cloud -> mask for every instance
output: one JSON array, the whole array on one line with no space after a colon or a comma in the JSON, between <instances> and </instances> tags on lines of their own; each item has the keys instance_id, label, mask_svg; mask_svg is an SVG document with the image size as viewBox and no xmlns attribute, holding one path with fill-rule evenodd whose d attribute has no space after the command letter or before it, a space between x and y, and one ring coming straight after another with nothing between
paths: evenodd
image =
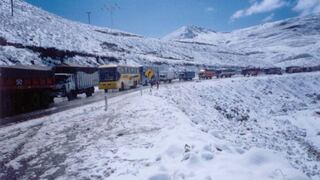
<instances>
[{"instance_id":1,"label":"cloud","mask_svg":"<svg viewBox=\"0 0 320 180\"><path fill-rule=\"evenodd\" d=\"M211 12L214 11L214 8L212 7L208 7L204 10L207 12Z\"/></svg>"},{"instance_id":2,"label":"cloud","mask_svg":"<svg viewBox=\"0 0 320 180\"><path fill-rule=\"evenodd\" d=\"M231 19L232 20L238 19L242 17L249 16L255 14L269 12L282 7L286 5L286 2L283 0L264 0L257 2L259 1L253 0L248 1L252 4L249 8L236 11L232 16Z\"/></svg>"},{"instance_id":3,"label":"cloud","mask_svg":"<svg viewBox=\"0 0 320 180\"><path fill-rule=\"evenodd\" d=\"M310 14L319 13L320 13L320 0L298 0L297 4L296 5L293 9L294 11L299 12L302 16Z\"/></svg>"},{"instance_id":4,"label":"cloud","mask_svg":"<svg viewBox=\"0 0 320 180\"><path fill-rule=\"evenodd\" d=\"M274 16L274 13L271 14L263 19L262 21L264 22L268 22L272 20L273 20Z\"/></svg>"}]
</instances>

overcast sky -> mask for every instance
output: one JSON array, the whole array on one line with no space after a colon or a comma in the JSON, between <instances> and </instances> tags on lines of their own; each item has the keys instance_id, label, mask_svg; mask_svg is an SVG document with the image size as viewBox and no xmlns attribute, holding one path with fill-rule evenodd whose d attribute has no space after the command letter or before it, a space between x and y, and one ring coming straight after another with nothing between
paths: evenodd
<instances>
[{"instance_id":1,"label":"overcast sky","mask_svg":"<svg viewBox=\"0 0 320 180\"><path fill-rule=\"evenodd\" d=\"M87 12L91 11L91 23L98 26L109 27L118 29L150 37L161 37L185 25L194 25L225 32L267 22L320 12L320 0L25 0L28 2L48 11L68 19L88 23Z\"/></svg>"}]
</instances>

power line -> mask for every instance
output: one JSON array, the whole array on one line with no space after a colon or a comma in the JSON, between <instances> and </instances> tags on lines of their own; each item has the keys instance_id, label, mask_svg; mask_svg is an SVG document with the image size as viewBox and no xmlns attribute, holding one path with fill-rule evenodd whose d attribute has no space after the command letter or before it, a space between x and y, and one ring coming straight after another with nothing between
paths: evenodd
<instances>
[{"instance_id":1,"label":"power line","mask_svg":"<svg viewBox=\"0 0 320 180\"><path fill-rule=\"evenodd\" d=\"M102 10L104 10L108 12L109 12L110 16L110 20L111 26L112 28L114 24L114 12L119 9L120 9L120 8L117 3L113 3L111 4L105 4L102 8Z\"/></svg>"}]
</instances>

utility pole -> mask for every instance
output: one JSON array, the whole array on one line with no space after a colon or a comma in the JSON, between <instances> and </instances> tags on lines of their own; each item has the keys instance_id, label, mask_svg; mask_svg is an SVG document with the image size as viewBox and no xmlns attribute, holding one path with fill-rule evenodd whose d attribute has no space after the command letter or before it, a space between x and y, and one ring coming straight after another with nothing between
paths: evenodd
<instances>
[{"instance_id":1,"label":"utility pole","mask_svg":"<svg viewBox=\"0 0 320 180\"><path fill-rule=\"evenodd\" d=\"M114 12L119 9L120 9L120 8L117 3L113 3L111 4L107 4L103 6L102 10L103 10L107 11L110 15L110 17L111 29L114 25Z\"/></svg>"},{"instance_id":2,"label":"utility pole","mask_svg":"<svg viewBox=\"0 0 320 180\"><path fill-rule=\"evenodd\" d=\"M11 0L11 16L13 16L13 0Z\"/></svg>"},{"instance_id":3,"label":"utility pole","mask_svg":"<svg viewBox=\"0 0 320 180\"><path fill-rule=\"evenodd\" d=\"M89 10L87 13L86 11L88 18L88 23L91 24L91 12Z\"/></svg>"}]
</instances>

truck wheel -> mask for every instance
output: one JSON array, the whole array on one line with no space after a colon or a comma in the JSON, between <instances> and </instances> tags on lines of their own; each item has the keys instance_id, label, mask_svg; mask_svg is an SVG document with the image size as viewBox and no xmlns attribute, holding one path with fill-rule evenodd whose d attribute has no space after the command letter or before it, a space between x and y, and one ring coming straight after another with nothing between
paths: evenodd
<instances>
[{"instance_id":1,"label":"truck wheel","mask_svg":"<svg viewBox=\"0 0 320 180\"><path fill-rule=\"evenodd\" d=\"M137 86L138 82L136 81L134 81L134 83L133 88L137 88Z\"/></svg>"},{"instance_id":2,"label":"truck wheel","mask_svg":"<svg viewBox=\"0 0 320 180\"><path fill-rule=\"evenodd\" d=\"M66 95L68 96L67 97L68 101L74 100L73 99L72 94L70 93Z\"/></svg>"},{"instance_id":3,"label":"truck wheel","mask_svg":"<svg viewBox=\"0 0 320 180\"><path fill-rule=\"evenodd\" d=\"M45 92L41 93L41 104L42 108L47 108L52 100L52 98L51 98L49 93L48 92Z\"/></svg>"},{"instance_id":4,"label":"truck wheel","mask_svg":"<svg viewBox=\"0 0 320 180\"><path fill-rule=\"evenodd\" d=\"M72 92L71 92L67 95L68 101L72 101L72 100L76 99L77 95L76 93Z\"/></svg>"},{"instance_id":5,"label":"truck wheel","mask_svg":"<svg viewBox=\"0 0 320 180\"><path fill-rule=\"evenodd\" d=\"M92 92L88 91L84 94L86 94L86 97L91 97L92 96Z\"/></svg>"},{"instance_id":6,"label":"truck wheel","mask_svg":"<svg viewBox=\"0 0 320 180\"><path fill-rule=\"evenodd\" d=\"M31 101L33 109L39 109L37 108L41 107L42 103L41 102L41 96L37 93L32 93L32 103Z\"/></svg>"},{"instance_id":7,"label":"truck wheel","mask_svg":"<svg viewBox=\"0 0 320 180\"><path fill-rule=\"evenodd\" d=\"M86 98L87 97L93 96L92 95L94 92L94 88L92 87L90 88L88 88L85 93L86 94Z\"/></svg>"},{"instance_id":8,"label":"truck wheel","mask_svg":"<svg viewBox=\"0 0 320 180\"><path fill-rule=\"evenodd\" d=\"M54 97L52 95L49 100L51 102L49 103L54 103Z\"/></svg>"}]
</instances>

